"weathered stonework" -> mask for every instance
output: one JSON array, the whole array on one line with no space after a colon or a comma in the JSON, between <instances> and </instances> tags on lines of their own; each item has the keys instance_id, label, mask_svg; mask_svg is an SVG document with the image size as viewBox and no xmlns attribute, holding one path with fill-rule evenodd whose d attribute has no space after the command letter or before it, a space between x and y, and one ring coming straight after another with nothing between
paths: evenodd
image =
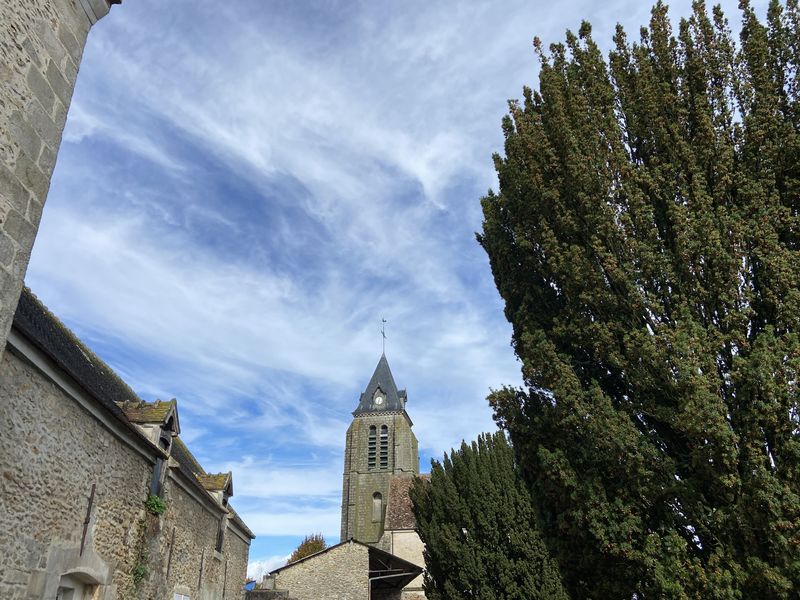
<instances>
[{"instance_id":1,"label":"weathered stonework","mask_svg":"<svg viewBox=\"0 0 800 600\"><path fill-rule=\"evenodd\" d=\"M176 436L164 450L148 436L148 428L131 423L115 401L103 400L94 395L97 389L128 397L134 393L26 292L20 306L30 313L16 319L4 354L0 359L0 548L0 598L7 600L55 599L60 584L75 585L92 593L92 600L171 598L178 592L197 600L234 600L242 598L251 533L228 504L226 494L215 495L204 488L198 475L209 477ZM161 493L167 509L161 516L148 513L144 505L160 472L164 474ZM165 428L177 422L177 412L170 412ZM222 543L218 548L220 524L225 525Z\"/></svg>"},{"instance_id":2,"label":"weathered stonework","mask_svg":"<svg viewBox=\"0 0 800 600\"><path fill-rule=\"evenodd\" d=\"M371 545L416 565L424 565L423 545L417 532L408 494L413 478L419 474L418 442L412 428L412 423L405 409L407 397L405 391L398 391L385 356L382 356L370 381L363 393L346 436L343 481L341 529L341 541L352 539ZM405 589L396 592L396 597L411 600L424 600L421 575L406 583ZM385 465L375 458L380 452L380 441L370 443L372 430L378 436L385 425L387 434L388 454Z\"/></svg>"},{"instance_id":3,"label":"weathered stonework","mask_svg":"<svg viewBox=\"0 0 800 600\"><path fill-rule=\"evenodd\" d=\"M0 555L0 597L10 600L33 598L55 598L59 575L78 569L91 574L99 583L109 587L110 597L130 587L134 559L129 542L136 537L136 523L144 514L143 505L153 464L145 456L126 447L58 387L41 376L37 369L11 351L6 351L0 365L0 421L3 425L0 437L0 498L3 504L0 517L3 551ZM84 557L80 553L83 523L87 513L92 486L95 485L94 505L84 544Z\"/></svg>"},{"instance_id":4,"label":"weathered stonework","mask_svg":"<svg viewBox=\"0 0 800 600\"><path fill-rule=\"evenodd\" d=\"M307 560L301 561L288 566L275 574L275 590L288 590L290 600L363 600L367 598L369 563L368 549L361 544L345 543L326 552Z\"/></svg>"},{"instance_id":5,"label":"weathered stonework","mask_svg":"<svg viewBox=\"0 0 800 600\"><path fill-rule=\"evenodd\" d=\"M384 535L382 546L387 552L418 565L424 565L424 545L415 529L407 530L389 530ZM403 600L424 600L422 575L420 575L408 584L403 590L402 596Z\"/></svg>"},{"instance_id":6,"label":"weathered stonework","mask_svg":"<svg viewBox=\"0 0 800 600\"><path fill-rule=\"evenodd\" d=\"M112 0L4 0L0 5L0 355L3 351L13 317L48 190L86 38L92 23L107 13Z\"/></svg>"},{"instance_id":7,"label":"weathered stonework","mask_svg":"<svg viewBox=\"0 0 800 600\"><path fill-rule=\"evenodd\" d=\"M389 413L378 412L356 416L347 431L345 451L345 466L343 478L341 541L353 538L366 543L379 544L384 532L384 518L392 475L409 474L419 474L418 442L411 428L411 423L405 412ZM376 467L370 468L368 462L369 426L375 426L378 432L384 424L388 430L389 456L387 468ZM380 492L383 502L383 513L380 519L373 519L373 495Z\"/></svg>"},{"instance_id":8,"label":"weathered stonework","mask_svg":"<svg viewBox=\"0 0 800 600\"><path fill-rule=\"evenodd\" d=\"M210 504L195 491L183 473L173 469L168 479L164 495L167 505L167 510L161 520L159 542L152 555L159 557L152 566L152 577L159 585L160 597L173 598L175 593L180 593L199 600L236 599L243 597L243 583L246 579L247 561L250 541L223 510L222 506ZM227 524L222 550L216 551L217 532L221 518Z\"/></svg>"},{"instance_id":9,"label":"weathered stonework","mask_svg":"<svg viewBox=\"0 0 800 600\"><path fill-rule=\"evenodd\" d=\"M268 600L264 596L275 598L288 598L292 600L346 600L371 598L375 600L401 600L405 598L403 589L413 579L421 573L421 568L375 547L353 540L349 540L273 571L262 582L261 588L270 593L262 595L258 593L247 595L248 600Z\"/></svg>"},{"instance_id":10,"label":"weathered stonework","mask_svg":"<svg viewBox=\"0 0 800 600\"><path fill-rule=\"evenodd\" d=\"M98 390L72 378L51 355L11 329L34 239L37 232L88 32L119 0L7 0L0 3L0 548L0 599L55 598L60 582L89 590L94 600L121 598L171 598L177 592L198 600L241 599L251 534L221 494L209 493L191 470L175 462L141 426L140 432L92 395ZM169 507L163 516L148 514L143 507L156 472L166 473L162 494ZM107 366L94 364L101 377L110 374ZM96 359L87 348L80 349L89 363ZM170 468L158 472L160 463L171 459ZM225 533L219 542L220 523Z\"/></svg>"}]
</instances>

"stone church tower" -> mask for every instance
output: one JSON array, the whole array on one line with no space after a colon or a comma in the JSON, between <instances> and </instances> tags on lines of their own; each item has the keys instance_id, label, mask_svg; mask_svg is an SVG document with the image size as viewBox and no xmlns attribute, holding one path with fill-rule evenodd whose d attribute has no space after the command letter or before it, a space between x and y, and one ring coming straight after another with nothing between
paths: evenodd
<instances>
[{"instance_id":1,"label":"stone church tower","mask_svg":"<svg viewBox=\"0 0 800 600\"><path fill-rule=\"evenodd\" d=\"M382 355L353 415L353 420L346 435L342 501L341 540L355 539L364 543L376 545L381 544L385 528L386 509L393 477L399 475L409 477L419 474L418 442L411 428L413 424L405 409L407 397L405 390L398 390L385 355Z\"/></svg>"}]
</instances>

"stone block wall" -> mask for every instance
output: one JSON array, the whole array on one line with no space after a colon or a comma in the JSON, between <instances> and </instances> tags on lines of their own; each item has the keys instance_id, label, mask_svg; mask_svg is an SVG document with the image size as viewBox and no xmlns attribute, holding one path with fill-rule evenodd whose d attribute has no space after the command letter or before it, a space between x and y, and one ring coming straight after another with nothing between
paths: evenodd
<instances>
[{"instance_id":1,"label":"stone block wall","mask_svg":"<svg viewBox=\"0 0 800 600\"><path fill-rule=\"evenodd\" d=\"M275 590L288 590L290 600L363 600L367 599L369 562L368 548L360 544L345 543L326 552L284 568L275 575Z\"/></svg>"},{"instance_id":2,"label":"stone block wall","mask_svg":"<svg viewBox=\"0 0 800 600\"><path fill-rule=\"evenodd\" d=\"M382 541L383 549L405 560L417 565L424 566L424 546L418 533L414 530L396 530L386 532ZM421 574L410 582L403 590L403 599L415 599L425 600L422 591L423 579Z\"/></svg>"},{"instance_id":3,"label":"stone block wall","mask_svg":"<svg viewBox=\"0 0 800 600\"><path fill-rule=\"evenodd\" d=\"M195 497L199 491L190 493L185 487L189 484L181 474L170 475L166 483L164 497L167 509L161 519L158 543L152 554L159 558L153 565L153 580L157 583L160 597L172 598L176 592L198 600L240 600L244 594L243 586L246 578L249 545L234 531L235 525L220 507L214 507L206 501L199 502ZM216 551L217 534L220 519L225 519L227 526L221 553Z\"/></svg>"},{"instance_id":4,"label":"stone block wall","mask_svg":"<svg viewBox=\"0 0 800 600\"><path fill-rule=\"evenodd\" d=\"M245 600L289 600L288 590L277 590L255 589L245 593Z\"/></svg>"},{"instance_id":5,"label":"stone block wall","mask_svg":"<svg viewBox=\"0 0 800 600\"><path fill-rule=\"evenodd\" d=\"M245 542L235 531L229 528L224 544L223 553L227 558L227 569L226 582L223 591L223 600L237 600L244 597L244 591L243 587L247 577L247 569L249 557L249 553L250 541ZM233 526L229 520L229 527Z\"/></svg>"},{"instance_id":6,"label":"stone block wall","mask_svg":"<svg viewBox=\"0 0 800 600\"><path fill-rule=\"evenodd\" d=\"M190 472L186 473L173 463L164 486L165 514L156 517L143 509L154 467L161 451L146 438L119 426L76 382L14 337L0 360L0 549L0 598L7 600L55 599L60 577L72 574L95 585L93 600L173 598L176 591L197 600L242 600L250 540L217 501L205 492ZM215 551L220 520L224 518L227 528L221 552ZM139 564L147 569L139 582L134 576ZM95 493L89 509L92 485ZM84 521L89 516L84 539Z\"/></svg>"},{"instance_id":7,"label":"stone block wall","mask_svg":"<svg viewBox=\"0 0 800 600\"><path fill-rule=\"evenodd\" d=\"M153 465L147 458L129 449L61 389L41 375L37 369L8 349L0 361L0 522L0 596L5 600L26 600L30 598L55 598L59 575L75 570L88 574L105 586L99 598L130 597L139 520L144 518L143 506ZM82 555L79 551L93 483L95 492Z\"/></svg>"},{"instance_id":8,"label":"stone block wall","mask_svg":"<svg viewBox=\"0 0 800 600\"><path fill-rule=\"evenodd\" d=\"M3 350L11 324L50 183L85 42L92 23L108 11L108 0L3 0L0 4L0 355Z\"/></svg>"},{"instance_id":9,"label":"stone block wall","mask_svg":"<svg viewBox=\"0 0 800 600\"><path fill-rule=\"evenodd\" d=\"M379 544L384 531L383 517L380 521L373 520L373 493L378 492L382 495L384 506L384 518L392 474L419 474L418 444L408 418L404 413L373 413L356 416L347 432L345 451L345 464L343 478L342 511L340 541L344 541L352 537L365 543ZM379 432L382 425L388 425L389 460L387 469L370 469L368 465L368 441L369 427L374 425Z\"/></svg>"},{"instance_id":10,"label":"stone block wall","mask_svg":"<svg viewBox=\"0 0 800 600\"><path fill-rule=\"evenodd\" d=\"M406 598L401 590L391 589L380 589L373 591L372 596L373 600L402 600Z\"/></svg>"},{"instance_id":11,"label":"stone block wall","mask_svg":"<svg viewBox=\"0 0 800 600\"><path fill-rule=\"evenodd\" d=\"M157 578L165 580L169 597L178 592L202 600L199 593L201 589L209 593L221 593L219 587L223 578L219 574L219 559L214 558L215 540L221 511L210 512L209 508L197 502L178 484L177 480L170 477L167 482L164 496L167 506L164 516L164 534L161 538L162 542L161 555L164 559ZM168 560L170 562L168 578L166 571ZM175 532L173 541L173 527Z\"/></svg>"}]
</instances>

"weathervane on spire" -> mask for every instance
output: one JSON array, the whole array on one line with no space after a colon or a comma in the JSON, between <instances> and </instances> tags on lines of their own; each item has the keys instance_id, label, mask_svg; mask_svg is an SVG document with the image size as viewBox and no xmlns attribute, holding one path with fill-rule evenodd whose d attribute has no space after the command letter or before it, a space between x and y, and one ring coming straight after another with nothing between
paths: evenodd
<instances>
[{"instance_id":1,"label":"weathervane on spire","mask_svg":"<svg viewBox=\"0 0 800 600\"><path fill-rule=\"evenodd\" d=\"M382 317L381 320L382 325L381 326L381 330L383 349L383 353L385 356L385 346L386 340L385 325L388 321L386 319Z\"/></svg>"}]
</instances>

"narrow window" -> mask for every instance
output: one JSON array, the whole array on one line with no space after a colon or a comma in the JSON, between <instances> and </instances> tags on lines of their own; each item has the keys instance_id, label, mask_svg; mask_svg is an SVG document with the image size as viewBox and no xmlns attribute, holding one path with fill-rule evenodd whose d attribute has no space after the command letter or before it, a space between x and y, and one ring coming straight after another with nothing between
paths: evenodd
<instances>
[{"instance_id":1,"label":"narrow window","mask_svg":"<svg viewBox=\"0 0 800 600\"><path fill-rule=\"evenodd\" d=\"M369 429L368 444L368 468L374 469L376 465L376 427L371 425Z\"/></svg>"},{"instance_id":2,"label":"narrow window","mask_svg":"<svg viewBox=\"0 0 800 600\"><path fill-rule=\"evenodd\" d=\"M383 510L382 501L382 496L380 492L375 492L373 495L373 501L372 522L380 522L382 518L382 508Z\"/></svg>"},{"instance_id":3,"label":"narrow window","mask_svg":"<svg viewBox=\"0 0 800 600\"><path fill-rule=\"evenodd\" d=\"M222 552L224 542L224 538L226 530L226 518L224 515L220 520L218 530L216 544L216 552Z\"/></svg>"},{"instance_id":4,"label":"narrow window","mask_svg":"<svg viewBox=\"0 0 800 600\"><path fill-rule=\"evenodd\" d=\"M167 463L163 458L157 456L150 484L150 493L154 495L161 496L163 491L163 486L165 478Z\"/></svg>"},{"instance_id":5,"label":"narrow window","mask_svg":"<svg viewBox=\"0 0 800 600\"><path fill-rule=\"evenodd\" d=\"M380 442L380 469L388 469L388 429L386 425L381 425Z\"/></svg>"}]
</instances>

